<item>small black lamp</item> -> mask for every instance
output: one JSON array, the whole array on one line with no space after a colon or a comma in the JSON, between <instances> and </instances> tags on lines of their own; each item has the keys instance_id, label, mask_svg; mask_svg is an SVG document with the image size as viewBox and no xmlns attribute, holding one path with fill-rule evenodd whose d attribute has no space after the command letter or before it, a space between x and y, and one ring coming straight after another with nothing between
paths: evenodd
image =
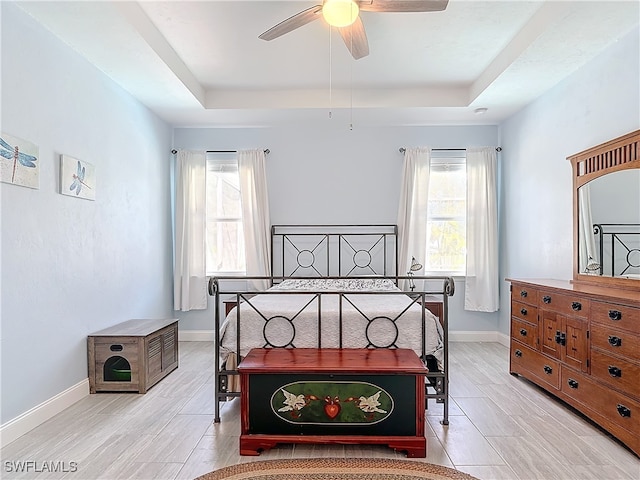
<instances>
[{"instance_id":1,"label":"small black lamp","mask_svg":"<svg viewBox=\"0 0 640 480\"><path fill-rule=\"evenodd\" d=\"M417 262L415 258L415 257L412 256L412 262L411 260L410 271L406 273L410 277L409 280L409 284L411 291L414 291L415 287L415 282L414 284L413 278L414 272L421 270L423 267L423 265Z\"/></svg>"}]
</instances>

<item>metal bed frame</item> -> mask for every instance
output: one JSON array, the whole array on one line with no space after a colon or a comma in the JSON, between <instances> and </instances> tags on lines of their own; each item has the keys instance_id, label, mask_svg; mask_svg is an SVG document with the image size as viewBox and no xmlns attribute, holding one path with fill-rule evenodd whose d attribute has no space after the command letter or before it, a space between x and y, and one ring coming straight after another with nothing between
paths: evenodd
<instances>
[{"instance_id":1,"label":"metal bed frame","mask_svg":"<svg viewBox=\"0 0 640 480\"><path fill-rule=\"evenodd\" d=\"M603 224L593 224L594 234L598 236L599 254L599 273L602 277L604 273L605 261L605 243L610 250L609 258L610 262L611 276L623 276L628 273L640 274L640 262L637 261L640 257L640 224L635 223L621 224ZM617 255L616 245L622 249L622 255Z\"/></svg>"},{"instance_id":2,"label":"metal bed frame","mask_svg":"<svg viewBox=\"0 0 640 480\"><path fill-rule=\"evenodd\" d=\"M361 294L390 295L408 295L412 300L410 305L419 304L422 309L421 343L422 347L421 359L429 369L425 384L425 410L430 399L443 404L443 418L440 422L445 425L449 424L448 333L448 297L454 294L454 283L451 277L437 276L398 275L397 226L393 225L273 225L271 240L271 260L272 276L216 276L209 279L209 294L214 297L215 307L214 321L216 334L214 368L215 409L214 422L220 422L220 403L234 397L239 397L241 393L228 390L229 376L238 374L237 368L228 368L220 362L221 340L219 336L221 321L220 313L224 299L239 305L244 302L265 319L262 348L295 348L295 327L291 319L286 318L291 324L294 336L285 344L277 344L270 340L266 331L266 325L270 319L262 315L251 302L256 295L311 295L313 299L302 308L306 308L313 301L317 301L317 321L318 348L322 348L322 314L320 306L322 295L334 295L338 297L340 306L339 319L340 345L342 349L342 305L348 303L358 309L352 299ZM325 292L257 291L247 286L253 282L260 282L274 285L291 278L300 279L391 279L397 286L402 281L422 283L425 288L408 291L376 292L331 291ZM442 369L438 371L436 359L425 353L425 333L426 301L435 298L442 301L443 356ZM236 344L235 354L236 365L241 362L240 351L241 327L240 308L235 308ZM398 329L394 319L383 317L394 323L396 336L394 341L386 345L379 345L365 332L369 348L396 348ZM239 282L244 283L243 288L237 288Z\"/></svg>"}]
</instances>

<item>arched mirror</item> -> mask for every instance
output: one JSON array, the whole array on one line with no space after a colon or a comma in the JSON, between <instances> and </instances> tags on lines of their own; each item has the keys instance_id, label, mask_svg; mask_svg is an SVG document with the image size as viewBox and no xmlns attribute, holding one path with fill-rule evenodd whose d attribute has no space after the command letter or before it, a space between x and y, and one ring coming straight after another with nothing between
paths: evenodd
<instances>
[{"instance_id":1,"label":"arched mirror","mask_svg":"<svg viewBox=\"0 0 640 480\"><path fill-rule=\"evenodd\" d=\"M587 283L624 288L640 289L640 130L639 130L569 157L573 169L574 215L574 283Z\"/></svg>"}]
</instances>

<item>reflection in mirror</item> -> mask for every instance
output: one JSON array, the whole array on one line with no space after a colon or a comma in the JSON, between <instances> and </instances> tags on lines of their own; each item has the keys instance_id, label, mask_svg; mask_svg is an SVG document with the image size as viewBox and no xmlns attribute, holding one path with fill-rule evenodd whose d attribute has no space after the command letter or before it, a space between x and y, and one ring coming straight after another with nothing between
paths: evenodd
<instances>
[{"instance_id":1,"label":"reflection in mirror","mask_svg":"<svg viewBox=\"0 0 640 480\"><path fill-rule=\"evenodd\" d=\"M640 280L640 169L628 169L611 173L597 178L583 185L578 192L578 213L579 273L583 274L622 278L632 278Z\"/></svg>"}]
</instances>

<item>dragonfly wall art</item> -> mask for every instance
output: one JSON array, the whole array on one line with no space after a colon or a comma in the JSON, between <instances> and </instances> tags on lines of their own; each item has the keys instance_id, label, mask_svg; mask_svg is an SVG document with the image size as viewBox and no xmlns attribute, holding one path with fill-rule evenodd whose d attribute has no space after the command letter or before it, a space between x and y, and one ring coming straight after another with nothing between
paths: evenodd
<instances>
[{"instance_id":1,"label":"dragonfly wall art","mask_svg":"<svg viewBox=\"0 0 640 480\"><path fill-rule=\"evenodd\" d=\"M0 140L0 155L2 158L2 163L0 167L0 181L13 184L35 188L39 188L39 176L38 151L37 146L25 140L2 133Z\"/></svg>"},{"instance_id":2,"label":"dragonfly wall art","mask_svg":"<svg viewBox=\"0 0 640 480\"><path fill-rule=\"evenodd\" d=\"M91 190L91 187L87 185L84 181L86 172L86 167L82 165L80 161L77 162L77 173L72 175L73 181L70 186L68 190L75 191L77 197L80 193L83 186Z\"/></svg>"},{"instance_id":3,"label":"dragonfly wall art","mask_svg":"<svg viewBox=\"0 0 640 480\"><path fill-rule=\"evenodd\" d=\"M68 195L91 200L95 200L95 178L94 167L90 164L67 155L61 155L61 193Z\"/></svg>"}]
</instances>

